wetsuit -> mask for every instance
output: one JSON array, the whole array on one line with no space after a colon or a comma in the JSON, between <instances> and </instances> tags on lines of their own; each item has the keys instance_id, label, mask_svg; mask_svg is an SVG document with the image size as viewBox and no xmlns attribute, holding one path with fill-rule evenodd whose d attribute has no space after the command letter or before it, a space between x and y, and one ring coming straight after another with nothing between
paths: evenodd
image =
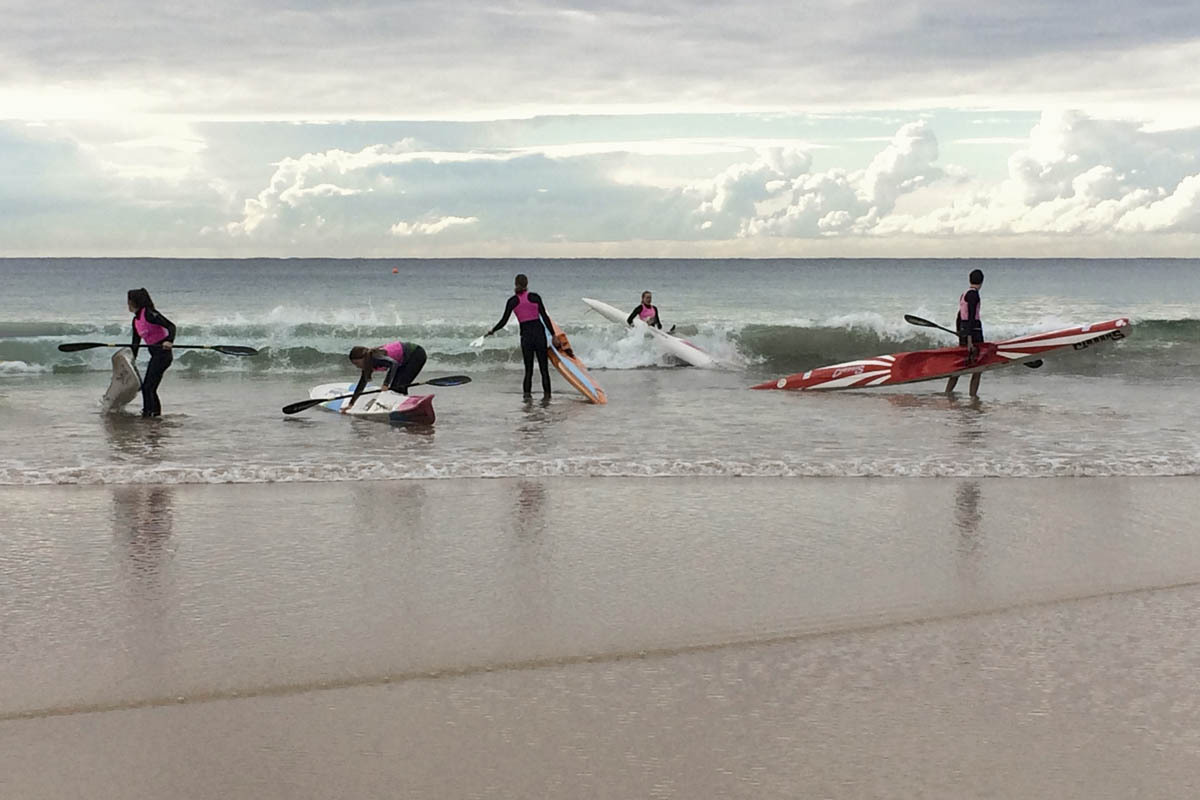
<instances>
[{"instance_id":1,"label":"wetsuit","mask_svg":"<svg viewBox=\"0 0 1200 800\"><path fill-rule=\"evenodd\" d=\"M501 319L488 333L493 333L506 325L511 315L515 314L520 324L520 341L525 370L523 382L523 393L530 396L532 389L532 368L535 355L539 366L544 396L551 396L551 388L548 368L547 331L553 330L553 325L539 295L528 291L522 291L510 296Z\"/></svg>"},{"instance_id":2,"label":"wetsuit","mask_svg":"<svg viewBox=\"0 0 1200 800\"><path fill-rule=\"evenodd\" d=\"M648 306L642 305L638 305L630 314L627 319L627 324L632 325L635 318L640 317L647 325L651 325L660 329L663 327L660 320L657 307L653 305Z\"/></svg>"},{"instance_id":3,"label":"wetsuit","mask_svg":"<svg viewBox=\"0 0 1200 800\"><path fill-rule=\"evenodd\" d=\"M411 385L426 363L427 355L423 347L412 343L397 341L372 349L364 360L362 373L354 391L352 399L345 407L352 407L375 372L386 370L382 386L400 394L407 394L407 388Z\"/></svg>"},{"instance_id":4,"label":"wetsuit","mask_svg":"<svg viewBox=\"0 0 1200 800\"><path fill-rule=\"evenodd\" d=\"M156 391L166 370L173 362L172 351L162 346L163 341L173 342L176 334L176 326L168 319L154 309L143 308L133 317L131 349L135 361L140 344L144 341L149 352L150 358L142 381L143 417L156 417L161 415L161 403Z\"/></svg>"},{"instance_id":5,"label":"wetsuit","mask_svg":"<svg viewBox=\"0 0 1200 800\"><path fill-rule=\"evenodd\" d=\"M956 322L956 328L959 336L960 346L966 347L971 343L979 344L984 341L981 317L981 298L977 289L969 288L960 298L959 311Z\"/></svg>"}]
</instances>

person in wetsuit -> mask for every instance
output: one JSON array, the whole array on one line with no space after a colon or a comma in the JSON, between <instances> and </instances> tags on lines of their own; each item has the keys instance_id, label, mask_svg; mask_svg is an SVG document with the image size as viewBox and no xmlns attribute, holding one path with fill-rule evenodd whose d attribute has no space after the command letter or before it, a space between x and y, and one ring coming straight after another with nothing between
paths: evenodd
<instances>
[{"instance_id":1,"label":"person in wetsuit","mask_svg":"<svg viewBox=\"0 0 1200 800\"><path fill-rule=\"evenodd\" d=\"M144 342L150 355L149 362L144 375L141 388L143 401L142 418L161 417L161 404L157 391L165 372L173 362L172 349L177 327L156 309L150 295L144 287L127 291L127 304L129 311L133 313L131 349L135 361L138 354L140 344Z\"/></svg>"},{"instance_id":2,"label":"person in wetsuit","mask_svg":"<svg viewBox=\"0 0 1200 800\"><path fill-rule=\"evenodd\" d=\"M958 315L956 319L956 327L959 337L959 346L968 348L967 366L973 365L978 356L979 346L984 340L981 317L981 298L979 292L985 277L981 270L975 268L969 275L969 288L960 297ZM969 393L971 397L977 397L981 374L977 372L971 375ZM953 376L948 379L945 393L953 392L958 380L957 376Z\"/></svg>"},{"instance_id":3,"label":"person in wetsuit","mask_svg":"<svg viewBox=\"0 0 1200 800\"><path fill-rule=\"evenodd\" d=\"M526 398L532 396L532 369L535 356L540 370L544 398L551 398L551 387L549 374L547 344L547 331L553 330L553 324L539 295L528 291L528 277L523 274L517 274L514 283L514 294L509 298L502 317L498 323L484 335L491 336L506 325L511 315L515 314L520 325L520 341L525 370L523 382L523 392Z\"/></svg>"},{"instance_id":4,"label":"person in wetsuit","mask_svg":"<svg viewBox=\"0 0 1200 800\"><path fill-rule=\"evenodd\" d=\"M629 315L627 319L627 324L632 326L635 318L639 318L648 325L656 327L661 330L662 326L657 307L652 304L652 293L649 291L644 291L641 298L641 302Z\"/></svg>"},{"instance_id":5,"label":"person in wetsuit","mask_svg":"<svg viewBox=\"0 0 1200 800\"><path fill-rule=\"evenodd\" d=\"M354 346L349 353L349 360L362 371L350 402L342 406L341 413L346 413L359 398L374 372L386 370L382 385L383 389L406 395L407 389L413 382L426 363L427 356L423 347L412 343L396 341L374 348Z\"/></svg>"}]
</instances>

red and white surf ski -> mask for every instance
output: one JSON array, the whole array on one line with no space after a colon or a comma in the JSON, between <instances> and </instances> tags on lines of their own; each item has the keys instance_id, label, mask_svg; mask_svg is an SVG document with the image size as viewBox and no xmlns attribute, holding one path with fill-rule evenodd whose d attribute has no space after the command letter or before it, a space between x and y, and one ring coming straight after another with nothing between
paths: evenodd
<instances>
[{"instance_id":1,"label":"red and white surf ski","mask_svg":"<svg viewBox=\"0 0 1200 800\"><path fill-rule=\"evenodd\" d=\"M900 353L859 360L817 368L753 386L753 389L818 390L854 389L933 380L975 373L1036 360L1057 351L1086 349L1105 342L1123 339L1130 335L1131 324L1126 317L1098 323L1020 337L999 342L985 342L980 345L977 360L971 366L966 365L967 347L958 347Z\"/></svg>"}]
</instances>

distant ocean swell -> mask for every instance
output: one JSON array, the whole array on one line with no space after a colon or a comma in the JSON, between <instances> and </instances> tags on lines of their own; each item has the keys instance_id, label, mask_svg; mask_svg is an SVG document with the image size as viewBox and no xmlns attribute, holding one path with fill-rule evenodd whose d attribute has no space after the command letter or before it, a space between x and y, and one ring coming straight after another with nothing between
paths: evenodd
<instances>
[{"instance_id":1,"label":"distant ocean swell","mask_svg":"<svg viewBox=\"0 0 1200 800\"><path fill-rule=\"evenodd\" d=\"M176 368L210 371L319 373L345 366L346 353L353 344L378 344L398 337L424 345L432 367L463 369L515 368L521 362L512 331L500 332L479 349L468 346L488 324L451 324L439 321L400 327L396 325L306 322L247 323L223 322L187 326L180 343L249 345L261 349L257 357L238 358L207 351L180 351L176 357ZM766 324L713 323L702 326L682 326L676 331L732 367L752 366L768 371L787 372L887 353L953 345L950 334L870 317ZM1074 374L1200 375L1200 319L1152 319L1136 321L1132 336L1117 347L1099 348L1082 358L1055 359L1053 368ZM0 323L0 376L110 370L111 349L101 348L71 353L58 352L57 345L70 341L124 342L129 334L126 326L29 321ZM577 354L594 369L629 369L670 364L646 336L605 323L590 322L568 330ZM1062 326L1048 322L1034 326L990 326L989 339L999 339Z\"/></svg>"}]
</instances>

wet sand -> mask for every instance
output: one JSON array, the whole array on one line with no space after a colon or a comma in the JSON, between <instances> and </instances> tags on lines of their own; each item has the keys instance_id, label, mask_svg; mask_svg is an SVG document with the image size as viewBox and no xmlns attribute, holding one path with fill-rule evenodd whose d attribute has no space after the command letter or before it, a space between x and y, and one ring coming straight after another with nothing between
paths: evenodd
<instances>
[{"instance_id":1,"label":"wet sand","mask_svg":"<svg viewBox=\"0 0 1200 800\"><path fill-rule=\"evenodd\" d=\"M479 480L232 486L29 487L0 489L0 664L0 796L24 798L626 797L979 797L1178 798L1200 790L1200 546L1196 479L715 479Z\"/></svg>"}]
</instances>

